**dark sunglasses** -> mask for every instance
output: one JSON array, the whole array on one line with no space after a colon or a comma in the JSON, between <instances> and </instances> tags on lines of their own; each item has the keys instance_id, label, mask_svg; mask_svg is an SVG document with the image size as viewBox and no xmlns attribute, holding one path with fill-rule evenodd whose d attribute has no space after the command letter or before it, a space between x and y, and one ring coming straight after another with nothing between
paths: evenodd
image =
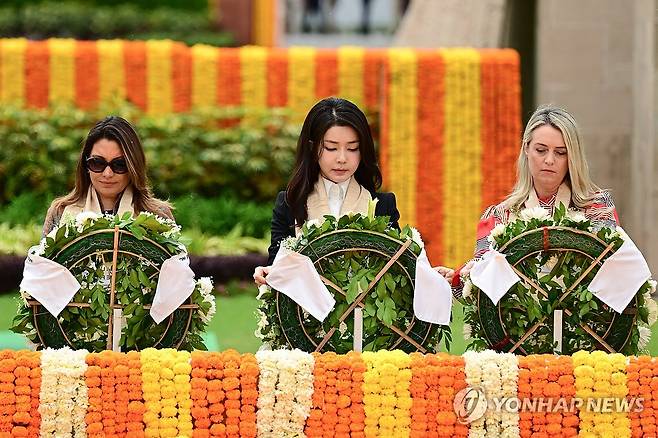
<instances>
[{"instance_id":1,"label":"dark sunglasses","mask_svg":"<svg viewBox=\"0 0 658 438\"><path fill-rule=\"evenodd\" d=\"M108 165L114 173L119 174L123 174L128 172L127 164L125 158L122 157L116 158L108 162L102 157L97 157L93 156L86 159L86 168L91 171L95 173L102 173Z\"/></svg>"}]
</instances>

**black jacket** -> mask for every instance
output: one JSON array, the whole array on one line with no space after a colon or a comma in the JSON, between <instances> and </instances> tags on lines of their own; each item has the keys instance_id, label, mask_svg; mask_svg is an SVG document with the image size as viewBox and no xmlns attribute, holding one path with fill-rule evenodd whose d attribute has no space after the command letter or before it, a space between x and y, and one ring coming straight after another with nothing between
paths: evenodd
<instances>
[{"instance_id":1,"label":"black jacket","mask_svg":"<svg viewBox=\"0 0 658 438\"><path fill-rule=\"evenodd\" d=\"M295 222L290 209L286 201L286 192L282 191L278 193L273 211L271 227L271 244L268 250L269 256L268 261L268 265L272 264L282 240L295 235ZM391 225L399 230L399 222L400 215L397 209L395 195L392 193L371 193L372 197L378 199L375 210L375 216L389 216Z\"/></svg>"}]
</instances>

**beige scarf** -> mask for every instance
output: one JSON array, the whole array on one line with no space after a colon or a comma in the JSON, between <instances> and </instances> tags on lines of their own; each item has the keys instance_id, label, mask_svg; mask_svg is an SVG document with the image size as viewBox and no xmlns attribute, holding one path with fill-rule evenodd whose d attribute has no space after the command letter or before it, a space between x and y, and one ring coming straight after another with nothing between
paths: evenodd
<instances>
[{"instance_id":1,"label":"beige scarf","mask_svg":"<svg viewBox=\"0 0 658 438\"><path fill-rule=\"evenodd\" d=\"M340 210L341 216L350 212L355 212L367 214L369 202L372 198L369 191L364 188L352 177L347 188L346 194ZM310 193L307 199L307 204L308 220L316 219L322 220L324 216L332 214L329 205L325 185L320 177L314 186L314 190ZM300 226L296 226L296 230L299 230Z\"/></svg>"},{"instance_id":2,"label":"beige scarf","mask_svg":"<svg viewBox=\"0 0 658 438\"><path fill-rule=\"evenodd\" d=\"M563 182L559 187L556 197L554 205L556 207L560 205L560 203L564 204L567 209L571 204L571 191L567 184ZM524 208L531 208L540 206L539 200L535 190L531 190L528 198L524 204ZM514 211L511 211L508 221L510 222L514 221L517 217Z\"/></svg>"},{"instance_id":3,"label":"beige scarf","mask_svg":"<svg viewBox=\"0 0 658 438\"><path fill-rule=\"evenodd\" d=\"M92 212L99 214L103 214L101 207L96 191L91 185L84 202L81 200L74 204L66 206L61 216L68 215L76 216L83 211ZM131 212L134 216L135 214L133 206L133 193L132 186L128 185L121 196L121 197L117 214L121 215L125 212Z\"/></svg>"}]
</instances>

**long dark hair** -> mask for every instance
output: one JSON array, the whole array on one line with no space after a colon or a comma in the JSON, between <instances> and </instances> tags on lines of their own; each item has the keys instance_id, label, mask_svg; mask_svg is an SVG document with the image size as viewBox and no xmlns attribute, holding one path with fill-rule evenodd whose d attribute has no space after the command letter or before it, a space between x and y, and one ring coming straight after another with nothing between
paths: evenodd
<instances>
[{"instance_id":1,"label":"long dark hair","mask_svg":"<svg viewBox=\"0 0 658 438\"><path fill-rule=\"evenodd\" d=\"M140 139L134 127L124 118L117 116L108 116L95 124L89 132L84 141L77 165L75 186L70 193L54 201L52 207L56 211L60 211L68 205L74 204L84 199L91 186L91 180L85 165L86 161L89 156L94 145L102 139L114 141L120 146L126 161L133 190L133 204L136 212L149 211L161 215L171 216L171 206L166 202L155 198L151 191L146 173L146 159Z\"/></svg>"},{"instance_id":2,"label":"long dark hair","mask_svg":"<svg viewBox=\"0 0 658 438\"><path fill-rule=\"evenodd\" d=\"M320 173L319 161L320 149L325 133L334 126L345 126L353 128L358 133L361 160L354 176L357 182L372 194L381 186L382 182L381 172L378 166L372 135L368 122L363 112L353 103L345 99L334 97L329 97L320 101L313 106L305 118L297 144L296 165L287 187L286 200L297 223L301 224L308 218L307 207L307 199L319 177Z\"/></svg>"}]
</instances>

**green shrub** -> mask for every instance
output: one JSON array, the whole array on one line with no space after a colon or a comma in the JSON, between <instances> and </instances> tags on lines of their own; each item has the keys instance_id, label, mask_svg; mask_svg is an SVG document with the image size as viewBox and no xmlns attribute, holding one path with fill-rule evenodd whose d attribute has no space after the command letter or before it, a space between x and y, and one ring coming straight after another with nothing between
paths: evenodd
<instances>
[{"instance_id":1,"label":"green shrub","mask_svg":"<svg viewBox=\"0 0 658 438\"><path fill-rule=\"evenodd\" d=\"M28 192L15 197L11 202L4 206L0 207L0 224L11 226L22 225L34 223L42 224L48 207L52 199L50 196Z\"/></svg>"},{"instance_id":2,"label":"green shrub","mask_svg":"<svg viewBox=\"0 0 658 438\"><path fill-rule=\"evenodd\" d=\"M239 226L226 230L220 236L193 228L189 229L183 228L181 241L185 244L190 254L200 256L208 256L229 255L234 256L252 253L266 254L270 241L269 235L261 238L257 238L243 235ZM42 229L41 224L28 224L11 226L5 223L0 223L0 255L12 255L25 256L30 247L38 244L42 236Z\"/></svg>"},{"instance_id":3,"label":"green shrub","mask_svg":"<svg viewBox=\"0 0 658 438\"><path fill-rule=\"evenodd\" d=\"M153 117L148 116L127 105L111 113L122 115L135 124L142 140L147 158L150 178L157 196L173 199L195 193L206 198L228 197L267 204L269 209L278 190L285 186L293 166L298 126L289 123L284 112L266 109L260 114L252 112L240 122L235 122L240 116L240 112L217 109ZM69 191L73 186L81 142L94 123L109 113L103 110L88 112L68 107L61 107L48 110L28 110L2 106L0 113L0 208L19 195L31 193L36 197L52 199Z\"/></svg>"},{"instance_id":4,"label":"green shrub","mask_svg":"<svg viewBox=\"0 0 658 438\"><path fill-rule=\"evenodd\" d=\"M211 234L221 235L239 225L240 234L246 236L262 237L268 235L270 230L272 213L273 199L269 202L258 203L249 201L240 201L234 198L228 197L204 199L194 195L172 200L175 207L174 214L178 223L185 229L195 228Z\"/></svg>"},{"instance_id":5,"label":"green shrub","mask_svg":"<svg viewBox=\"0 0 658 438\"><path fill-rule=\"evenodd\" d=\"M179 40L188 43L201 43L224 46L233 44L233 38L229 33L217 31L206 10L188 10L173 9L163 4L153 5L147 9L141 9L137 6L129 3L114 5L95 5L91 2L74 2L68 1L50 2L26 3L17 7L0 7L0 37L26 36L33 39L40 39L52 37L69 37L79 39L121 38L132 39L161 39L165 38Z\"/></svg>"}]
</instances>

